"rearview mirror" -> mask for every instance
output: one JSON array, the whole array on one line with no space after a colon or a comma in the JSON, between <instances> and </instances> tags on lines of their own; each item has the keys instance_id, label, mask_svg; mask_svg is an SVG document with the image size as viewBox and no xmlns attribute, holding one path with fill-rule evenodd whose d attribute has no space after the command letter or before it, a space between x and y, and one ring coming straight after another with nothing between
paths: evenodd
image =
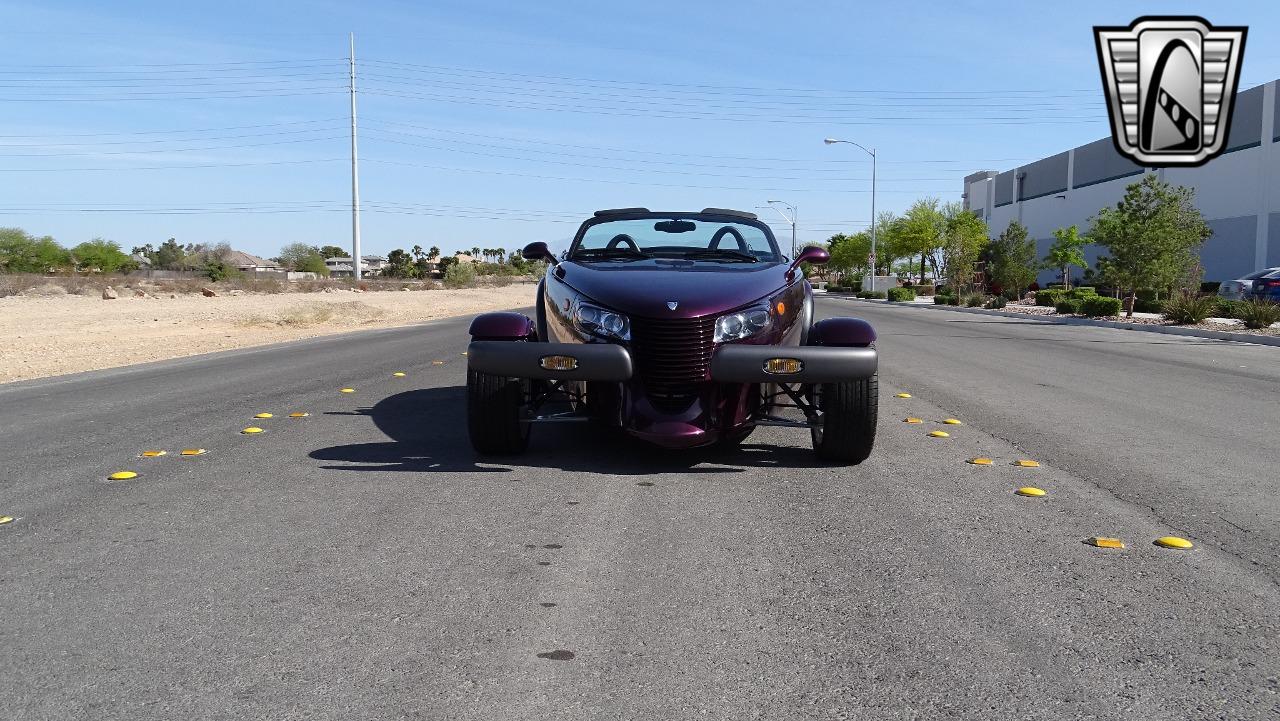
<instances>
[{"instance_id":1,"label":"rearview mirror","mask_svg":"<svg viewBox=\"0 0 1280 721\"><path fill-rule=\"evenodd\" d=\"M554 265L559 263L549 249L546 243L541 241L530 243L523 248L522 255L526 260L537 261L542 260Z\"/></svg>"},{"instance_id":2,"label":"rearview mirror","mask_svg":"<svg viewBox=\"0 0 1280 721\"><path fill-rule=\"evenodd\" d=\"M668 220L655 223L654 228L657 231L667 233L682 233L696 230L697 226L696 222L685 220Z\"/></svg>"}]
</instances>

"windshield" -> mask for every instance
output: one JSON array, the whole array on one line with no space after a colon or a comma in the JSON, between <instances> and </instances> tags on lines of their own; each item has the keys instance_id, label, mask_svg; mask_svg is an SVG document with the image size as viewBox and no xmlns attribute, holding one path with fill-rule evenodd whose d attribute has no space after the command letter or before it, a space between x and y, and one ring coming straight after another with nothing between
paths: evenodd
<instances>
[{"instance_id":1,"label":"windshield","mask_svg":"<svg viewBox=\"0 0 1280 721\"><path fill-rule=\"evenodd\" d=\"M713 262L780 262L781 256L771 238L758 226L730 221L651 217L643 219L629 219L603 222L589 226L574 248L571 256L576 260L658 257L688 258Z\"/></svg>"}]
</instances>

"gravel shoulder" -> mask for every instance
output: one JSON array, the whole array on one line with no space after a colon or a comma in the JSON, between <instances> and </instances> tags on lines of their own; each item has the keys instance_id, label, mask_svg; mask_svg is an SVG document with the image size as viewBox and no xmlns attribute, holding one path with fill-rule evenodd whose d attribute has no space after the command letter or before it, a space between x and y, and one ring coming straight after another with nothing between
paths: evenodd
<instances>
[{"instance_id":1,"label":"gravel shoulder","mask_svg":"<svg viewBox=\"0 0 1280 721\"><path fill-rule=\"evenodd\" d=\"M405 326L435 319L531 305L536 285L529 282L500 287L402 292L360 292L257 294L209 297L193 293L148 297L122 296L112 300L76 295L0 297L0 337L5 339L0 359L0 383L89 371L346 332L359 329Z\"/></svg>"}]
</instances>

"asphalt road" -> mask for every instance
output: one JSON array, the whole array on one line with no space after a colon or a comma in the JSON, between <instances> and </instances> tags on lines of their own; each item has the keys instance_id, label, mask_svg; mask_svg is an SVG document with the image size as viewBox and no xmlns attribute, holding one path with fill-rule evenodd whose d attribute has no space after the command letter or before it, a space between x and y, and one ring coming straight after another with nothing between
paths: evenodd
<instances>
[{"instance_id":1,"label":"asphalt road","mask_svg":"<svg viewBox=\"0 0 1280 721\"><path fill-rule=\"evenodd\" d=\"M861 467L817 465L806 436L788 429L759 429L739 451L665 453L576 426L538 427L530 453L504 462L477 461L465 440L465 318L0 387L0 513L17 519L0 527L0 719L870 719L925 718L1274 719L1280 711L1280 509L1277 504L1280 348L824 299L819 314L861 314L882 333L882 415L876 451ZM1197 548L1178 552L1151 544L1168 533L1191 538ZM1128 548L1104 551L1081 542L1096 535L1121 537ZM1049 492L1036 500L1012 493L1030 483ZM118 469L139 472L131 481L104 480ZM964 463L976 455L995 459L989 468ZM1041 468L1013 467L1019 457L1039 460ZM210 452L185 459L177 451L194 446ZM146 449L168 450L162 458L137 458Z\"/></svg>"}]
</instances>

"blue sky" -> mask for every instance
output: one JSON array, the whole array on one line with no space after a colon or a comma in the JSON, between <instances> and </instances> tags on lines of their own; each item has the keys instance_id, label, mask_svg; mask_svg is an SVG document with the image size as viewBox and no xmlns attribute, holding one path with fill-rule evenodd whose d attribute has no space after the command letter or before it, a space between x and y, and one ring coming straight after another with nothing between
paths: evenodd
<instances>
[{"instance_id":1,"label":"blue sky","mask_svg":"<svg viewBox=\"0 0 1280 721\"><path fill-rule=\"evenodd\" d=\"M1213 23L1250 26L1241 87L1280 77L1280 11L1273 3L943 3L583 2L226 2L194 5L166 2L0 3L0 226L16 226L72 244L100 235L130 247L176 237L182 242L222 242L268 257L290 242L346 245L350 243L347 32L356 32L364 247L367 253L414 246L518 248L533 239L562 243L591 210L609 207L753 209L774 198L799 206L802 242L861 228L870 217L870 164L856 147L822 145L826 135L854 140L880 151L877 209L900 211L921 195L958 200L962 176L977 170L999 170L1108 135L1090 26L1127 23L1140 14L1201 14Z\"/></svg>"}]
</instances>

